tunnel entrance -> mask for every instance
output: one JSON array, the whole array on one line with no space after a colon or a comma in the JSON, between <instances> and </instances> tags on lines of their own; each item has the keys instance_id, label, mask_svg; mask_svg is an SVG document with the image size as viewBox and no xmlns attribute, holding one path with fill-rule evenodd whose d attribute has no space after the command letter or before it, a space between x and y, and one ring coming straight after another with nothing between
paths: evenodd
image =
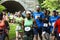
<instances>
[{"instance_id":1,"label":"tunnel entrance","mask_svg":"<svg viewBox=\"0 0 60 40\"><path fill-rule=\"evenodd\" d=\"M1 4L1 5L5 6L7 11L13 13L17 11L19 11L23 12L25 10L23 6L18 2L14 1L6 1Z\"/></svg>"}]
</instances>

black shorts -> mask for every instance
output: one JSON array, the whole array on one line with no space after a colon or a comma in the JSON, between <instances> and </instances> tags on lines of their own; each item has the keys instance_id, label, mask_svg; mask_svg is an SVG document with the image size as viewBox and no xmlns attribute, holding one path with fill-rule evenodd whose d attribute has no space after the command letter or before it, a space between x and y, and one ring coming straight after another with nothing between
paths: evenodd
<instances>
[{"instance_id":1,"label":"black shorts","mask_svg":"<svg viewBox=\"0 0 60 40\"><path fill-rule=\"evenodd\" d=\"M34 28L34 35L39 35L37 34L41 35L42 33L42 27L40 28Z\"/></svg>"},{"instance_id":2,"label":"black shorts","mask_svg":"<svg viewBox=\"0 0 60 40\"><path fill-rule=\"evenodd\" d=\"M48 27L43 27L42 30L45 31L50 34L50 31Z\"/></svg>"},{"instance_id":3,"label":"black shorts","mask_svg":"<svg viewBox=\"0 0 60 40\"><path fill-rule=\"evenodd\" d=\"M27 32L25 31L24 30L24 34L28 36L33 35L34 35L33 30L32 28L31 30Z\"/></svg>"}]
</instances>

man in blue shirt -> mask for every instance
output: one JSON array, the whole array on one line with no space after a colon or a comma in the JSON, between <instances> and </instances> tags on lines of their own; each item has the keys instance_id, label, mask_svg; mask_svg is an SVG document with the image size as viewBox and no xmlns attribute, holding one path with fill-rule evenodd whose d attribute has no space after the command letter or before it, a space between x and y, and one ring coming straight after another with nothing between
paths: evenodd
<instances>
[{"instance_id":1,"label":"man in blue shirt","mask_svg":"<svg viewBox=\"0 0 60 40\"><path fill-rule=\"evenodd\" d=\"M34 28L34 37L36 37L36 40L38 40L38 33L39 35L41 40L42 40L42 34L41 36L42 32L43 22L42 21L44 17L44 13L40 11L40 7L38 6L36 6L36 12L33 12L33 17L35 20L38 27L39 28Z\"/></svg>"},{"instance_id":2,"label":"man in blue shirt","mask_svg":"<svg viewBox=\"0 0 60 40\"><path fill-rule=\"evenodd\" d=\"M51 23L51 27L50 31L51 33L54 26L54 24L59 17L54 9L53 14L54 15L50 16L49 21Z\"/></svg>"},{"instance_id":3,"label":"man in blue shirt","mask_svg":"<svg viewBox=\"0 0 60 40\"><path fill-rule=\"evenodd\" d=\"M55 11L54 9L53 14L54 15L50 16L49 21L51 25L50 26L50 32L51 34L54 27L54 25L56 21L59 17L57 13L56 14L56 9ZM53 36L57 36L56 35L57 34L52 35L52 39L54 40L56 38ZM57 29L56 27L55 32L56 34Z\"/></svg>"}]
</instances>

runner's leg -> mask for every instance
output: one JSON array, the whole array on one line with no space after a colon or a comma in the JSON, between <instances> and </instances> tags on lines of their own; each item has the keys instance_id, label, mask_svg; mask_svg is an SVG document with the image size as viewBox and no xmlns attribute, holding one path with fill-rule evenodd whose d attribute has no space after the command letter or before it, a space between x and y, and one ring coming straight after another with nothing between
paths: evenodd
<instances>
[{"instance_id":1,"label":"runner's leg","mask_svg":"<svg viewBox=\"0 0 60 40\"><path fill-rule=\"evenodd\" d=\"M39 29L38 30L40 39L42 40L42 28L41 28Z\"/></svg>"},{"instance_id":2,"label":"runner's leg","mask_svg":"<svg viewBox=\"0 0 60 40\"><path fill-rule=\"evenodd\" d=\"M18 32L18 31L16 31L16 40L18 40L18 35L19 37Z\"/></svg>"},{"instance_id":3,"label":"runner's leg","mask_svg":"<svg viewBox=\"0 0 60 40\"><path fill-rule=\"evenodd\" d=\"M34 33L34 39L38 40L38 30L35 28L33 29Z\"/></svg>"}]
</instances>

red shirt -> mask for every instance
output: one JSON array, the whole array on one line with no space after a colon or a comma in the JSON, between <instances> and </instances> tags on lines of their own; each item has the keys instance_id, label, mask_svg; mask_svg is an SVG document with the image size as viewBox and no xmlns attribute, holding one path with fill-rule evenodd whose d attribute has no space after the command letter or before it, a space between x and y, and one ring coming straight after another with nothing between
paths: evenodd
<instances>
[{"instance_id":1,"label":"red shirt","mask_svg":"<svg viewBox=\"0 0 60 40\"><path fill-rule=\"evenodd\" d=\"M57 26L57 29L58 27L57 32L60 33L60 19L58 19L55 24L56 25L54 25L56 29Z\"/></svg>"},{"instance_id":2,"label":"red shirt","mask_svg":"<svg viewBox=\"0 0 60 40\"><path fill-rule=\"evenodd\" d=\"M4 28L5 26L4 20L3 19L0 23L0 30Z\"/></svg>"}]
</instances>

